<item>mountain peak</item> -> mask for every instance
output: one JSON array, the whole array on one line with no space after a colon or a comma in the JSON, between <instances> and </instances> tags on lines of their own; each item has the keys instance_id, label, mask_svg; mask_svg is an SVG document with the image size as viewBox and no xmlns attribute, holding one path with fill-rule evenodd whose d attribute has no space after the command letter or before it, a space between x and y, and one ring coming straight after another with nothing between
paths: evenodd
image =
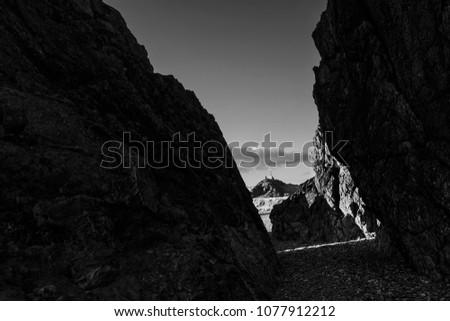
<instances>
[{"instance_id":1,"label":"mountain peak","mask_svg":"<svg viewBox=\"0 0 450 321\"><path fill-rule=\"evenodd\" d=\"M272 176L268 177L267 176L255 186L251 190L251 194L253 198L257 198L278 197L288 196L296 192L298 188L298 185L286 183L280 180L276 179Z\"/></svg>"}]
</instances>

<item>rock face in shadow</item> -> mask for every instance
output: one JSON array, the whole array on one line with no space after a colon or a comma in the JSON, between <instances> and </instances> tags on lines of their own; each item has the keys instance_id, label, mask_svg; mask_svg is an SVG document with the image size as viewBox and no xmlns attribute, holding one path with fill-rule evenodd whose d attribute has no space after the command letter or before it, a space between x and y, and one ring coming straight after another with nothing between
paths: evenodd
<instances>
[{"instance_id":1,"label":"rock face in shadow","mask_svg":"<svg viewBox=\"0 0 450 321\"><path fill-rule=\"evenodd\" d=\"M319 112L321 131L334 131L335 138L349 140L350 144L339 153L345 160L366 204L381 222L389 238L419 271L438 276L450 273L450 82L450 4L446 1L424 1L388 0L384 1L352 0L347 1L329 0L327 9L323 14L313 36L322 58L319 68L315 68L316 80L314 95Z\"/></svg>"},{"instance_id":2,"label":"rock face in shadow","mask_svg":"<svg viewBox=\"0 0 450 321\"><path fill-rule=\"evenodd\" d=\"M338 242L353 240L373 235L378 228L375 216L366 210L365 204L359 195L359 191L354 183L347 167L342 165L336 158L332 156L323 136L318 130L314 139L314 165L315 177L300 185L299 190L281 204L275 205L270 215L273 226L272 233L275 238L283 240L293 240L305 243Z\"/></svg>"},{"instance_id":3,"label":"rock face in shadow","mask_svg":"<svg viewBox=\"0 0 450 321\"><path fill-rule=\"evenodd\" d=\"M122 132L131 132L132 140L124 148L140 146L138 142L155 141L155 148L148 153L159 161L163 155L161 145L179 131L184 138L194 131L199 142L214 141L221 146L227 145L215 120L201 105L194 94L186 89L173 77L155 74L147 58L147 52L132 35L118 12L97 0L67 0L61 1L3 0L0 11L0 211L0 299L160 300L165 299L190 300L268 299L273 292L277 267L275 253L267 234L237 169L221 166L216 169L170 166L164 169L138 168L145 156L135 148L123 154L123 161L130 168L103 169L100 165L102 160L101 147L108 140L122 141ZM225 154L232 160L227 148Z\"/></svg>"}]
</instances>

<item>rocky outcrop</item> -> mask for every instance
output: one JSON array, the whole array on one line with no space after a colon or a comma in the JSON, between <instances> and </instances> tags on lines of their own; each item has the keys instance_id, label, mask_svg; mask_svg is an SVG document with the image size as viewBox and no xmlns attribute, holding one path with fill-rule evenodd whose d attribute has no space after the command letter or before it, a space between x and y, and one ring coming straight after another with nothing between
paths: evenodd
<instances>
[{"instance_id":1,"label":"rocky outcrop","mask_svg":"<svg viewBox=\"0 0 450 321\"><path fill-rule=\"evenodd\" d=\"M336 138L349 140L350 144L339 153L345 160L365 202L381 222L388 237L418 270L437 276L450 273L450 113L449 105L450 79L450 3L446 1L424 1L388 0L384 1L352 0L347 1L329 0L327 9L323 14L313 36L322 58L319 68L315 68L316 80L314 95L319 112L321 131L333 131Z\"/></svg>"},{"instance_id":2,"label":"rocky outcrop","mask_svg":"<svg viewBox=\"0 0 450 321\"><path fill-rule=\"evenodd\" d=\"M291 195L298 190L298 185L292 184L288 184L281 181L272 177L267 177L261 181L251 189L251 194L253 198L264 198L283 197Z\"/></svg>"},{"instance_id":3,"label":"rocky outcrop","mask_svg":"<svg viewBox=\"0 0 450 321\"><path fill-rule=\"evenodd\" d=\"M365 204L359 195L359 191L354 183L347 167L342 165L336 158L332 156L321 132L317 131L314 141L314 165L315 177L300 185L300 189L280 205L276 205L271 212L270 218L273 224L272 231L274 237L283 240L294 240L304 243L337 242L352 240L374 235L378 226L374 215L365 209Z\"/></svg>"},{"instance_id":4,"label":"rocky outcrop","mask_svg":"<svg viewBox=\"0 0 450 321\"><path fill-rule=\"evenodd\" d=\"M122 132L130 132L133 139L124 148L140 146L138 142L155 141L159 147L179 131L183 137L194 131L199 142L216 141L223 146L227 145L215 120L201 105L193 93L187 90L173 77L155 74L147 58L147 52L132 35L118 12L98 0L66 0L62 1L2 0L0 12L0 212L0 299L160 300L165 299L192 300L267 299L273 293L276 258L267 234L237 169L222 166L216 169L172 166L163 169L139 168L144 156L134 148L131 155L124 153L122 161L130 164L129 168L103 169L100 165L102 160L101 147L108 140L122 141ZM163 153L160 147L149 153L159 160Z\"/></svg>"},{"instance_id":5,"label":"rocky outcrop","mask_svg":"<svg viewBox=\"0 0 450 321\"><path fill-rule=\"evenodd\" d=\"M319 193L315 186L314 177L304 183L299 191L286 201L274 207L271 213L270 218L272 222L272 234L276 239L285 240L294 240L305 244L312 243L324 243L346 241L360 238L364 238L364 235L351 216L346 216L330 207L323 194Z\"/></svg>"}]
</instances>

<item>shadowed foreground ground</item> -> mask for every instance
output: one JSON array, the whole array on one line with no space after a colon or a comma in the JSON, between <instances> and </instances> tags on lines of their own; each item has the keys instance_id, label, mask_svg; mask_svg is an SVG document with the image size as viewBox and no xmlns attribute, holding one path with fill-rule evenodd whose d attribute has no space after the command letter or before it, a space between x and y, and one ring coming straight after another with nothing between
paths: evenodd
<instances>
[{"instance_id":1,"label":"shadowed foreground ground","mask_svg":"<svg viewBox=\"0 0 450 321\"><path fill-rule=\"evenodd\" d=\"M413 300L450 300L450 279L435 281L419 274L407 266L402 258L396 255L388 256L378 253L375 249L373 240L365 240L356 242L342 243L317 247L301 248L299 244L274 242L282 268L282 279L273 300Z\"/></svg>"}]
</instances>

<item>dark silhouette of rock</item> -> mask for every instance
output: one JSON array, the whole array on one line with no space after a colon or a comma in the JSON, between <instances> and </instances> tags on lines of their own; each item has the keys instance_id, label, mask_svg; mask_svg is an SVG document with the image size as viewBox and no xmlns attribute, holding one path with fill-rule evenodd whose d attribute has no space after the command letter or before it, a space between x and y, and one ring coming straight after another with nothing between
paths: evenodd
<instances>
[{"instance_id":1,"label":"dark silhouette of rock","mask_svg":"<svg viewBox=\"0 0 450 321\"><path fill-rule=\"evenodd\" d=\"M388 238L418 270L437 276L450 273L450 111L449 107L450 79L450 7L449 2L393 0L380 1L358 0L341 1L329 0L327 9L323 14L313 36L322 59L319 67L315 68L316 80L314 95L319 112L321 131L334 131L335 138L349 140L350 144L339 153L345 160L367 206L379 219Z\"/></svg>"},{"instance_id":2,"label":"dark silhouette of rock","mask_svg":"<svg viewBox=\"0 0 450 321\"><path fill-rule=\"evenodd\" d=\"M297 192L282 203L274 206L270 216L273 225L272 232L275 239L300 241L304 243L335 242L347 241L374 235L373 234L378 228L375 216L365 209L365 204L359 195L359 190L355 185L347 168L331 155L327 145L320 131L317 131L314 141L314 168L316 175L302 184Z\"/></svg>"},{"instance_id":3,"label":"dark silhouette of rock","mask_svg":"<svg viewBox=\"0 0 450 321\"><path fill-rule=\"evenodd\" d=\"M298 190L299 186L294 184L288 184L281 181L272 177L267 177L261 181L251 189L251 194L253 198L262 197L262 198L273 197L282 197L291 195Z\"/></svg>"},{"instance_id":4,"label":"dark silhouette of rock","mask_svg":"<svg viewBox=\"0 0 450 321\"><path fill-rule=\"evenodd\" d=\"M165 299L192 300L267 299L273 293L276 257L267 234L237 169L228 169L223 166L216 169L171 166L164 169L138 168L144 156L134 148L131 156L126 153L123 160L131 168L104 169L100 167L102 143L112 140L122 141L122 132L131 132L134 142L125 147L137 146L136 141L156 141L158 147L179 131L183 136L195 131L197 140L204 142L213 140L226 147L226 143L212 115L208 114L191 91L186 90L174 77L155 74L147 58L147 52L136 40L117 11L98 0L66 0L62 1L2 0L0 14L0 213L0 299L160 300ZM155 160L162 156L161 148L155 148ZM231 154L226 148L226 155L231 159Z\"/></svg>"}]
</instances>

